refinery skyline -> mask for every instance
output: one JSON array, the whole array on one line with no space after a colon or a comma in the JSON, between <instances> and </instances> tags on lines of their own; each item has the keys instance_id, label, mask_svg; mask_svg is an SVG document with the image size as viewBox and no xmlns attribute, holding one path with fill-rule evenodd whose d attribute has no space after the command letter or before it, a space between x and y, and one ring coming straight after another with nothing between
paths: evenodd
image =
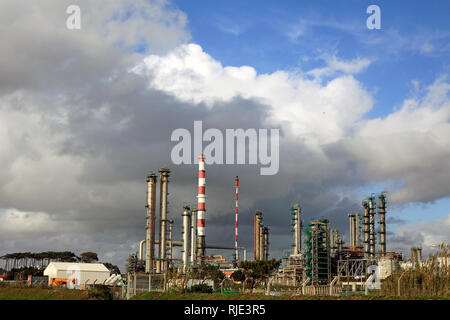
<instances>
[{"instance_id":1,"label":"refinery skyline","mask_svg":"<svg viewBox=\"0 0 450 320\"><path fill-rule=\"evenodd\" d=\"M181 240L184 206L198 207L199 170L194 149L189 158L194 163L173 163L174 131L183 127L190 131L196 121L202 121L203 133L210 129L226 138L226 130L280 130L278 156L249 149L244 163L204 164L208 175L206 227L207 243L234 247L236 234L236 175L239 179L239 245L252 252L255 210L261 210L270 232L270 257L281 258L293 240L290 232L291 208L299 203L303 222L327 217L333 229L339 229L350 244L349 212L363 213L362 200L386 190L386 250L400 252L409 257L411 247L422 246L424 257L434 250L429 246L450 240L450 164L446 160L450 154L449 40L448 3L410 1L408 6L379 0L382 20L380 31L366 28L368 2L348 1L344 9L334 2L288 1L276 5L269 1L227 1L227 9L221 3L131 0L104 3L88 0L78 0L82 22L79 29L66 28L68 1L47 1L6 0L1 2L0 33L4 41L0 50L0 157L3 167L0 177L0 255L10 252L37 252L51 250L96 251L101 259L122 267L130 253L139 251L139 242L146 238L147 175L153 172L159 177L161 167L170 170L166 212L168 220L173 219L174 240ZM278 169L274 175L262 175L260 169ZM271 159L270 164L261 162L261 154ZM181 257L180 247L174 248L176 256Z\"/></svg>"}]
</instances>

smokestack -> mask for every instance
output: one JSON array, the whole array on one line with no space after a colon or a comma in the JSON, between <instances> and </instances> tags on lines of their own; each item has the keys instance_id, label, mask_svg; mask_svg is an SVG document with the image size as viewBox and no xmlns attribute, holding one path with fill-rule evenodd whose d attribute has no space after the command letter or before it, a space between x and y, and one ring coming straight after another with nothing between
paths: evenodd
<instances>
[{"instance_id":1,"label":"smokestack","mask_svg":"<svg viewBox=\"0 0 450 320\"><path fill-rule=\"evenodd\" d=\"M269 232L268 227L264 227L263 229L264 245L264 254L263 258L264 260L268 260L269 253Z\"/></svg>"},{"instance_id":2,"label":"smokestack","mask_svg":"<svg viewBox=\"0 0 450 320\"><path fill-rule=\"evenodd\" d=\"M170 170L166 168L159 169L160 177L160 225L159 232L159 259L157 263L157 273L167 270L167 258L166 254L167 238L166 232L167 214L167 206L168 184L168 179L170 175Z\"/></svg>"},{"instance_id":3,"label":"smokestack","mask_svg":"<svg viewBox=\"0 0 450 320\"><path fill-rule=\"evenodd\" d=\"M173 260L173 228L174 220L172 219L170 220L169 221L169 263L172 264Z\"/></svg>"},{"instance_id":4,"label":"smokestack","mask_svg":"<svg viewBox=\"0 0 450 320\"><path fill-rule=\"evenodd\" d=\"M370 221L369 214L369 207L368 202L369 201L365 200L361 203L364 209L363 225L364 223L364 256L367 258L370 254L369 241L370 243L370 234L369 225Z\"/></svg>"},{"instance_id":5,"label":"smokestack","mask_svg":"<svg viewBox=\"0 0 450 320\"><path fill-rule=\"evenodd\" d=\"M205 204L205 197L206 199L205 192L206 181L205 166L205 159L203 153L199 157L199 165L198 188L198 200L197 223L198 231L197 238L197 245L198 249L197 254L203 264L205 253L205 215L206 211Z\"/></svg>"},{"instance_id":6,"label":"smokestack","mask_svg":"<svg viewBox=\"0 0 450 320\"><path fill-rule=\"evenodd\" d=\"M369 241L370 245L369 248L370 252L370 256L373 257L375 256L375 208L376 204L375 202L375 198L373 195L369 197L369 226L370 226L369 230L370 232L369 237Z\"/></svg>"},{"instance_id":7,"label":"smokestack","mask_svg":"<svg viewBox=\"0 0 450 320\"><path fill-rule=\"evenodd\" d=\"M153 273L154 269L154 255L155 233L155 208L156 188L156 184L157 178L153 172L147 176L147 195L146 218L146 256L145 273Z\"/></svg>"},{"instance_id":8,"label":"smokestack","mask_svg":"<svg viewBox=\"0 0 450 320\"><path fill-rule=\"evenodd\" d=\"M235 212L235 260L238 261L239 259L238 240L238 203L239 195L238 197L239 182L239 178L240 177L236 176L235 181L235 191L236 195Z\"/></svg>"},{"instance_id":9,"label":"smokestack","mask_svg":"<svg viewBox=\"0 0 450 320\"><path fill-rule=\"evenodd\" d=\"M355 217L354 213L350 213L348 214L350 225L350 229L349 227L350 233L350 244L351 250L354 250L355 242Z\"/></svg>"},{"instance_id":10,"label":"smokestack","mask_svg":"<svg viewBox=\"0 0 450 320\"><path fill-rule=\"evenodd\" d=\"M263 236L264 238L263 231L263 225L261 220L260 219L259 228L259 260L263 260L264 254L264 245Z\"/></svg>"},{"instance_id":11,"label":"smokestack","mask_svg":"<svg viewBox=\"0 0 450 320\"><path fill-rule=\"evenodd\" d=\"M260 260L261 254L261 217L262 213L261 211L257 211L255 212L254 221L254 260Z\"/></svg>"},{"instance_id":12,"label":"smokestack","mask_svg":"<svg viewBox=\"0 0 450 320\"><path fill-rule=\"evenodd\" d=\"M196 266L197 262L197 223L196 225L197 219L197 210L193 208L192 212L191 221L191 262L192 266Z\"/></svg>"},{"instance_id":13,"label":"smokestack","mask_svg":"<svg viewBox=\"0 0 450 320\"><path fill-rule=\"evenodd\" d=\"M385 219L386 207L386 198L384 193L382 193L379 197L380 202L379 209L379 214L380 234L380 249L382 253L382 256L385 256L386 248L386 223Z\"/></svg>"},{"instance_id":14,"label":"smokestack","mask_svg":"<svg viewBox=\"0 0 450 320\"><path fill-rule=\"evenodd\" d=\"M293 224L292 222L294 229L294 237L293 254L296 255L300 254L301 250L301 209L299 205L295 204L291 210L291 212L293 216Z\"/></svg>"},{"instance_id":15,"label":"smokestack","mask_svg":"<svg viewBox=\"0 0 450 320\"><path fill-rule=\"evenodd\" d=\"M183 227L183 232L182 236L183 240L183 270L186 271L189 265L190 254L191 246L191 218L190 207L188 206L184 206L183 215L182 213Z\"/></svg>"},{"instance_id":16,"label":"smokestack","mask_svg":"<svg viewBox=\"0 0 450 320\"><path fill-rule=\"evenodd\" d=\"M361 218L359 213L356 213L355 216L355 224L356 232L355 237L356 235L355 244L356 246L360 246L361 245L361 241L360 226Z\"/></svg>"}]
</instances>

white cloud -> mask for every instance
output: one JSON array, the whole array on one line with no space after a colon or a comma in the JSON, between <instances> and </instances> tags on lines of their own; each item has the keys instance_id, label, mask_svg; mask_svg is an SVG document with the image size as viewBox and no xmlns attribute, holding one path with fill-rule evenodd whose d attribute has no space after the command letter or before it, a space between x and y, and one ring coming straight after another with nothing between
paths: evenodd
<instances>
[{"instance_id":1,"label":"white cloud","mask_svg":"<svg viewBox=\"0 0 450 320\"><path fill-rule=\"evenodd\" d=\"M423 250L423 255L425 259L430 253L436 252L430 247L433 245L439 244L443 242L448 243L450 242L450 214L435 221L425 222L420 222L416 224L407 224L398 227L396 233L387 239L389 247L393 250L401 251L408 255L412 246L421 246Z\"/></svg>"},{"instance_id":2,"label":"white cloud","mask_svg":"<svg viewBox=\"0 0 450 320\"><path fill-rule=\"evenodd\" d=\"M368 59L359 59L350 62L346 62L335 59L330 60L330 69L343 71L344 75L336 78L323 85L319 81L311 80L302 74L279 71L269 74L257 74L256 70L249 66L234 67L230 66L224 66L202 50L201 46L194 44L188 44L179 47L165 56L150 55L140 64L133 69L136 73L148 76L150 87L170 93L184 101L198 103L205 102L211 109L216 101L229 101L238 95L248 99L254 99L270 106L270 122L275 123L287 123L294 133L303 138L313 145L336 141L345 136L357 120L372 107L372 99L360 83L349 74L359 72L370 63Z\"/></svg>"},{"instance_id":3,"label":"white cloud","mask_svg":"<svg viewBox=\"0 0 450 320\"><path fill-rule=\"evenodd\" d=\"M325 76L331 76L339 72L346 74L356 74L361 72L367 68L371 64L371 60L367 58L356 58L349 61L344 61L339 59L334 55L324 57L325 63L326 61L326 66L322 68L317 68L307 72L309 74L317 78L321 78Z\"/></svg>"},{"instance_id":4,"label":"white cloud","mask_svg":"<svg viewBox=\"0 0 450 320\"><path fill-rule=\"evenodd\" d=\"M395 202L424 201L429 201L450 195L450 163L444 159L450 159L450 100L448 96L450 86L445 77L441 77L428 87L426 95L421 99L406 99L401 108L385 117L360 122L357 129L352 137L344 140L341 145L350 153L350 157L362 165L369 178L376 181L401 181L401 187L394 191L391 200Z\"/></svg>"}]
</instances>

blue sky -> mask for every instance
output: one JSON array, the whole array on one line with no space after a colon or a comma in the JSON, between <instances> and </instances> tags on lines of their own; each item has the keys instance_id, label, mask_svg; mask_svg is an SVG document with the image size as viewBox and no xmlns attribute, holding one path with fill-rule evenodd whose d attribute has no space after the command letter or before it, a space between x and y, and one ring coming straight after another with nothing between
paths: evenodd
<instances>
[{"instance_id":1,"label":"blue sky","mask_svg":"<svg viewBox=\"0 0 450 320\"><path fill-rule=\"evenodd\" d=\"M306 70L321 66L324 62L317 59L323 54L336 54L339 58L348 60L359 57L366 57L374 61L367 70L357 76L370 91L375 93L375 106L366 117L381 117L398 105L414 90L411 80L418 80L425 85L433 82L437 75L450 70L450 31L448 17L450 10L450 3L443 1L262 1L195 1L174 1L175 5L188 14L188 28L192 36L192 41L201 45L203 49L224 65L249 65L254 67L258 73L268 73L278 70L290 70L298 68ZM367 14L365 9L371 4L377 4L381 10L381 30L367 30L366 25Z\"/></svg>"},{"instance_id":2,"label":"blue sky","mask_svg":"<svg viewBox=\"0 0 450 320\"><path fill-rule=\"evenodd\" d=\"M224 65L240 66L247 65L254 67L258 73L271 73L278 70L300 70L305 71L324 66L323 55L334 55L340 59L368 58L372 61L368 68L355 76L374 97L374 108L364 116L368 119L386 116L401 105L406 98L420 96L426 87L435 81L437 77L450 71L450 24L449 19L450 3L446 1L272 1L265 0L253 1L177 1L173 4L187 14L191 41L200 44L205 51ZM430 221L448 214L450 200L446 198L430 203L391 207L392 216L401 218L411 223ZM366 8L373 3L381 8L381 30L369 30L366 26ZM384 186L375 186L373 190L362 190L361 195L383 190Z\"/></svg>"}]
</instances>

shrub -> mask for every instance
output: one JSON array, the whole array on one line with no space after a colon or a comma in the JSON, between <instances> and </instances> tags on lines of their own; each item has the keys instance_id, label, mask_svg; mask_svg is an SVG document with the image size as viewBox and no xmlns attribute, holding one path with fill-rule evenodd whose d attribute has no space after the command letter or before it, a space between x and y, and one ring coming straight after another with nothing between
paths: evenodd
<instances>
[{"instance_id":1,"label":"shrub","mask_svg":"<svg viewBox=\"0 0 450 320\"><path fill-rule=\"evenodd\" d=\"M97 299L102 300L111 300L114 298L110 289L107 285L99 284L98 285L94 285L89 291L89 298Z\"/></svg>"},{"instance_id":2,"label":"shrub","mask_svg":"<svg viewBox=\"0 0 450 320\"><path fill-rule=\"evenodd\" d=\"M192 293L213 293L213 288L210 286L206 284L196 284L198 285L193 285L189 290L188 288L187 292Z\"/></svg>"}]
</instances>

